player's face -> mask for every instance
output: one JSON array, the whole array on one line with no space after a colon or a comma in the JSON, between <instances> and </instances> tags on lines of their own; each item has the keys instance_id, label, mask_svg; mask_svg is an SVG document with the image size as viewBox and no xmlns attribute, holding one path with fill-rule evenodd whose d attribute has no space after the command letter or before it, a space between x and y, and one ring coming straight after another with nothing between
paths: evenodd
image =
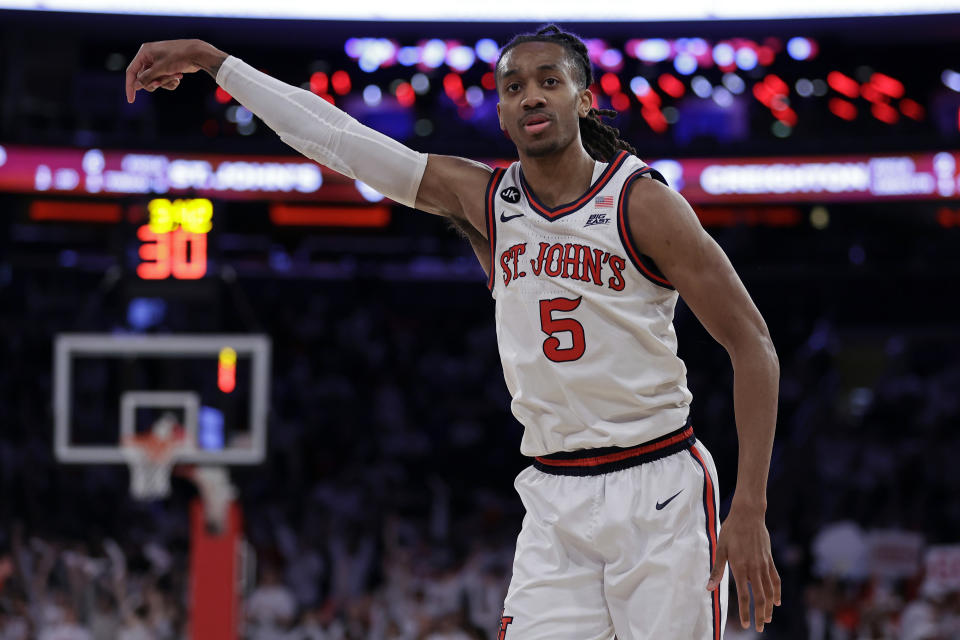
<instances>
[{"instance_id":1,"label":"player's face","mask_svg":"<svg viewBox=\"0 0 960 640\"><path fill-rule=\"evenodd\" d=\"M587 90L581 90L573 64L561 45L542 42L530 42L515 46L501 59L498 69L498 90L500 101L497 108L501 129L507 132L522 154L533 157L541 157L561 151L574 142L579 143L579 118L586 115L591 105L593 95Z\"/></svg>"}]
</instances>

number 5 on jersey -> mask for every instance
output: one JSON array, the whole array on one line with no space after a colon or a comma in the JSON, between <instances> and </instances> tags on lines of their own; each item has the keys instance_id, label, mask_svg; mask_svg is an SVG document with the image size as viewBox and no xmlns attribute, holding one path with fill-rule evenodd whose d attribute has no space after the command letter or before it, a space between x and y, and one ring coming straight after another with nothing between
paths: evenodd
<instances>
[{"instance_id":1,"label":"number 5 on jersey","mask_svg":"<svg viewBox=\"0 0 960 640\"><path fill-rule=\"evenodd\" d=\"M585 353L585 338L583 326L574 318L554 318L553 311L568 312L576 310L582 300L582 296L575 299L557 298L546 300L540 300L540 318L542 331L549 336L543 343L543 351L547 358L555 362L567 362L579 359ZM553 335L560 332L569 332L572 337L572 346L567 348L560 348L560 340Z\"/></svg>"}]
</instances>

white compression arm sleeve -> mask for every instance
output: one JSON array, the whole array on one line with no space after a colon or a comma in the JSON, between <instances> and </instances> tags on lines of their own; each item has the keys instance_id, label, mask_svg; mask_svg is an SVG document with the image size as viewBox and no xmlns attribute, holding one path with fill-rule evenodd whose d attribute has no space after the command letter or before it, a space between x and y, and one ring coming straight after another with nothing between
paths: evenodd
<instances>
[{"instance_id":1,"label":"white compression arm sleeve","mask_svg":"<svg viewBox=\"0 0 960 640\"><path fill-rule=\"evenodd\" d=\"M222 64L216 76L217 83L244 106L263 120L287 144L308 157L348 177L361 180L393 200L413 208L426 164L427 157L380 133L361 124L352 117L311 92L289 85L257 70L237 58L230 56Z\"/></svg>"}]
</instances>

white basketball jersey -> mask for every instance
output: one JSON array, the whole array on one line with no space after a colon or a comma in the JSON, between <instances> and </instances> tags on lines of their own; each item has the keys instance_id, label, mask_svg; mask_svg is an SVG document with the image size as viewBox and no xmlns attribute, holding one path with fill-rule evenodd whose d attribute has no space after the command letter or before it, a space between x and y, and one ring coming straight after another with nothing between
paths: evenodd
<instances>
[{"instance_id":1,"label":"white basketball jersey","mask_svg":"<svg viewBox=\"0 0 960 640\"><path fill-rule=\"evenodd\" d=\"M629 153L621 152L608 164L597 162L591 187L577 201L551 208L541 204L524 180L519 161L494 171L486 192L486 212L491 251L491 270L488 285L496 302L496 322L499 349L507 387L512 396L512 412L525 428L520 451L528 457L563 451L614 446L627 447L651 440L681 427L687 419L691 395L686 386L686 367L677 355L677 341L672 321L678 294L649 258L639 253L631 240L625 194L633 181L657 173Z\"/></svg>"}]
</instances>

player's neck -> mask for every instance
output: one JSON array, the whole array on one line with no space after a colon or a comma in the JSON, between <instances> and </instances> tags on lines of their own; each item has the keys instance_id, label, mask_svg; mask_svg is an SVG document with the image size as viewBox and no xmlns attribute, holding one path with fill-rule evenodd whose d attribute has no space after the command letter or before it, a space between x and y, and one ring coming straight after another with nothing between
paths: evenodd
<instances>
[{"instance_id":1,"label":"player's neck","mask_svg":"<svg viewBox=\"0 0 960 640\"><path fill-rule=\"evenodd\" d=\"M557 153L546 156L532 157L519 153L524 178L539 200L548 207L555 207L579 198L590 187L596 163L578 141Z\"/></svg>"}]
</instances>

